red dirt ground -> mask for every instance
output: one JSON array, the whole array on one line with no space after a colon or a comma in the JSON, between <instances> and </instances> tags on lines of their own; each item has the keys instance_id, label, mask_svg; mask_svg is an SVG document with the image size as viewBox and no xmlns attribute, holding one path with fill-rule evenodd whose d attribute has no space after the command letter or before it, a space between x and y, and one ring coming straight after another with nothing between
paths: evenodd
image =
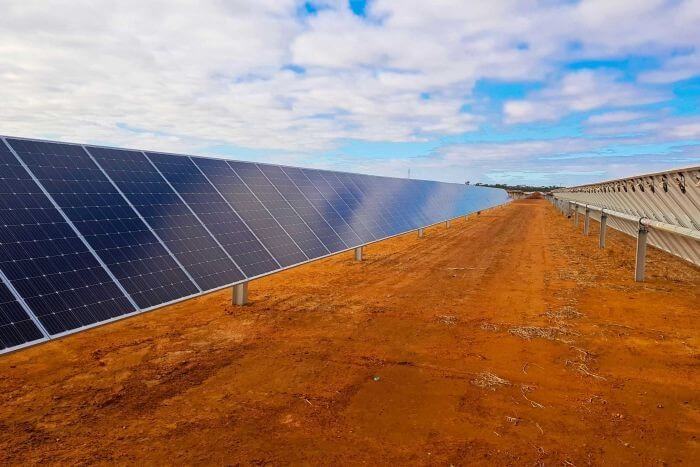
<instances>
[{"instance_id":1,"label":"red dirt ground","mask_svg":"<svg viewBox=\"0 0 700 467\"><path fill-rule=\"evenodd\" d=\"M647 283L633 283L633 240L611 230L606 251L597 249L596 229L586 238L544 200L524 200L444 226L428 229L422 240L413 233L368 247L364 263L355 263L350 252L251 283L251 305L239 309L230 305L230 292L222 292L15 353L0 358L0 464L52 463L229 464L489 464L606 465L700 464L700 352L700 270L658 251L650 251Z\"/></svg>"}]
</instances>

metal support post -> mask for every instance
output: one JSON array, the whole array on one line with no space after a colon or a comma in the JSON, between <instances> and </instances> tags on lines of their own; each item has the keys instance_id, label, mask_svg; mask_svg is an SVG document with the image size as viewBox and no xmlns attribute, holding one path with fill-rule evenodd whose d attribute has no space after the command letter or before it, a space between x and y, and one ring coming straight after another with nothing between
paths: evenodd
<instances>
[{"instance_id":1,"label":"metal support post","mask_svg":"<svg viewBox=\"0 0 700 467\"><path fill-rule=\"evenodd\" d=\"M578 227L579 223L578 214L578 207L576 204L574 207L574 223L575 227Z\"/></svg>"},{"instance_id":2,"label":"metal support post","mask_svg":"<svg viewBox=\"0 0 700 467\"><path fill-rule=\"evenodd\" d=\"M248 301L248 282L243 282L233 286L232 291L232 300L234 305L241 306L246 305Z\"/></svg>"},{"instance_id":3,"label":"metal support post","mask_svg":"<svg viewBox=\"0 0 700 467\"><path fill-rule=\"evenodd\" d=\"M608 216L604 212L602 213L601 214L600 224L599 241L599 246L601 249L605 248L606 242L606 238L607 220Z\"/></svg>"},{"instance_id":4,"label":"metal support post","mask_svg":"<svg viewBox=\"0 0 700 467\"><path fill-rule=\"evenodd\" d=\"M635 282L644 282L645 272L646 246L648 232L645 227L640 225L638 233L637 242L636 254L635 275Z\"/></svg>"},{"instance_id":5,"label":"metal support post","mask_svg":"<svg viewBox=\"0 0 700 467\"><path fill-rule=\"evenodd\" d=\"M423 238L424 236L424 228L419 228L418 231L418 236L419 238Z\"/></svg>"},{"instance_id":6,"label":"metal support post","mask_svg":"<svg viewBox=\"0 0 700 467\"><path fill-rule=\"evenodd\" d=\"M355 261L362 261L363 259L363 246L358 246L360 247L356 247L354 251L355 253Z\"/></svg>"},{"instance_id":7,"label":"metal support post","mask_svg":"<svg viewBox=\"0 0 700 467\"><path fill-rule=\"evenodd\" d=\"M450 224L450 222L451 221L447 220L445 222L445 228L449 228Z\"/></svg>"},{"instance_id":8,"label":"metal support post","mask_svg":"<svg viewBox=\"0 0 700 467\"><path fill-rule=\"evenodd\" d=\"M585 210L584 225L584 235L589 235L590 223L590 211L588 207L586 206Z\"/></svg>"}]
</instances>

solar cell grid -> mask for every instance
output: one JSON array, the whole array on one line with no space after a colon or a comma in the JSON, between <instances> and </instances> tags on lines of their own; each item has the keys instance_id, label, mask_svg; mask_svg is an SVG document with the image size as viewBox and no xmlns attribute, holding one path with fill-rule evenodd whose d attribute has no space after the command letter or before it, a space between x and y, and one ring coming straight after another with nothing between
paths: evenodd
<instances>
[{"instance_id":1,"label":"solar cell grid","mask_svg":"<svg viewBox=\"0 0 700 467\"><path fill-rule=\"evenodd\" d=\"M303 220L270 182L255 164L236 162L229 162L229 164L248 187L267 209L310 260L330 253Z\"/></svg>"},{"instance_id":2,"label":"solar cell grid","mask_svg":"<svg viewBox=\"0 0 700 467\"><path fill-rule=\"evenodd\" d=\"M3 143L0 147L0 269L49 333L55 335L133 312L134 307L26 170Z\"/></svg>"},{"instance_id":3,"label":"solar cell grid","mask_svg":"<svg viewBox=\"0 0 700 467\"><path fill-rule=\"evenodd\" d=\"M268 211L227 163L223 160L205 159L196 158L195 162L212 184L223 196L241 217L282 268L308 260L306 256L273 218Z\"/></svg>"},{"instance_id":4,"label":"solar cell grid","mask_svg":"<svg viewBox=\"0 0 700 467\"><path fill-rule=\"evenodd\" d=\"M446 200L442 203L434 206L428 206L427 202L434 187L431 182L425 182L421 181L411 182L407 180L394 180L391 184L394 188L395 205L395 210L404 214L407 227L413 229L432 223L433 217L437 221L445 218L445 210L449 208L450 200Z\"/></svg>"},{"instance_id":5,"label":"solar cell grid","mask_svg":"<svg viewBox=\"0 0 700 467\"><path fill-rule=\"evenodd\" d=\"M369 230L360 217L360 213L346 202L334 186L338 184L337 180L333 180L333 184L329 182L320 170L302 169L304 173L317 189L333 207L338 214L350 227L364 244L382 237L377 237Z\"/></svg>"},{"instance_id":6,"label":"solar cell grid","mask_svg":"<svg viewBox=\"0 0 700 467\"><path fill-rule=\"evenodd\" d=\"M381 177L195 157L10 138L3 138L0 145L0 353L212 290L350 248L495 205L506 200L502 191L425 181Z\"/></svg>"},{"instance_id":7,"label":"solar cell grid","mask_svg":"<svg viewBox=\"0 0 700 467\"><path fill-rule=\"evenodd\" d=\"M361 243L366 243L382 237L375 237L366 226L362 222L358 215L359 213L353 210L345 201L332 185L324 178L323 174L319 171L308 169L302 169L302 171L329 203L338 214L351 228L361 240Z\"/></svg>"},{"instance_id":8,"label":"solar cell grid","mask_svg":"<svg viewBox=\"0 0 700 467\"><path fill-rule=\"evenodd\" d=\"M198 291L149 229L104 175L85 150L79 146L52 143L19 141L11 143L17 147L18 153L52 197L139 307L146 308L192 294Z\"/></svg>"},{"instance_id":9,"label":"solar cell grid","mask_svg":"<svg viewBox=\"0 0 700 467\"><path fill-rule=\"evenodd\" d=\"M12 294L1 278L0 281L0 351L32 342L44 339L44 335L32 320L31 318Z\"/></svg>"},{"instance_id":10,"label":"solar cell grid","mask_svg":"<svg viewBox=\"0 0 700 467\"><path fill-rule=\"evenodd\" d=\"M225 199L220 195L190 158L166 154L148 152L148 157L183 198L247 277L253 277L277 269L278 266L267 251Z\"/></svg>"},{"instance_id":11,"label":"solar cell grid","mask_svg":"<svg viewBox=\"0 0 700 467\"><path fill-rule=\"evenodd\" d=\"M357 246L363 243L362 241L344 219L338 213L333 206L323 195L308 178L304 173L302 169L290 167L282 167L283 170L320 214L349 248Z\"/></svg>"},{"instance_id":12,"label":"solar cell grid","mask_svg":"<svg viewBox=\"0 0 700 467\"><path fill-rule=\"evenodd\" d=\"M401 217L400 213L391 211L385 208L381 200L369 193L365 193L365 190L358 185L350 174L339 174L337 175L350 190L357 199L362 201L363 209L367 211L365 215L368 219L365 224L378 226L384 234L384 236L393 235L405 230L401 223Z\"/></svg>"},{"instance_id":13,"label":"solar cell grid","mask_svg":"<svg viewBox=\"0 0 700 467\"><path fill-rule=\"evenodd\" d=\"M335 183L334 187L339 194L350 207L356 213L358 218L370 231L376 239L380 238L384 238L391 235L391 227L388 226L380 212L375 200L365 197L356 187L349 178L340 173L328 172L324 172L324 175L327 180L333 179Z\"/></svg>"},{"instance_id":14,"label":"solar cell grid","mask_svg":"<svg viewBox=\"0 0 700 467\"><path fill-rule=\"evenodd\" d=\"M420 181L396 180L390 179L382 182L378 183L379 196L385 200L388 208L393 212L402 213L405 222L402 226L401 230L411 230L431 223L428 217L423 216L423 212L420 207L425 199L426 189L430 188L425 185L421 185ZM442 214L446 206L442 206L436 211L428 208L427 212Z\"/></svg>"},{"instance_id":15,"label":"solar cell grid","mask_svg":"<svg viewBox=\"0 0 700 467\"><path fill-rule=\"evenodd\" d=\"M241 274L235 265L147 158L142 152L89 147L88 150L137 211L199 287L203 290L211 290L240 280Z\"/></svg>"},{"instance_id":16,"label":"solar cell grid","mask_svg":"<svg viewBox=\"0 0 700 467\"><path fill-rule=\"evenodd\" d=\"M294 208L299 215L307 224L330 252L343 251L347 246L307 199L304 195L294 183L280 167L266 164L260 164L259 167L268 179Z\"/></svg>"},{"instance_id":17,"label":"solar cell grid","mask_svg":"<svg viewBox=\"0 0 700 467\"><path fill-rule=\"evenodd\" d=\"M355 178L354 174L336 174L353 193L358 200L362 200L363 207L368 210L368 216L372 216L375 220L382 228L386 235L394 235L407 229L402 229L400 213L389 211L378 196L372 185L360 183ZM371 178L368 176L358 176L358 178Z\"/></svg>"}]
</instances>

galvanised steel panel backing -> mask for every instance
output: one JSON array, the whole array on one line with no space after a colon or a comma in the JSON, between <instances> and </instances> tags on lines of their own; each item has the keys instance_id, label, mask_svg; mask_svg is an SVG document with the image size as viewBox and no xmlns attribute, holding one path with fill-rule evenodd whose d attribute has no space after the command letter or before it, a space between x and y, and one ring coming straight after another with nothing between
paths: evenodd
<instances>
[{"instance_id":1,"label":"galvanised steel panel backing","mask_svg":"<svg viewBox=\"0 0 700 467\"><path fill-rule=\"evenodd\" d=\"M0 175L0 213L5 213L0 229L0 249L8 259L0 262L0 354L208 293L396 235L505 203L508 199L505 190L419 180L411 180L200 157L7 137L1 139L5 157L13 166Z\"/></svg>"},{"instance_id":2,"label":"galvanised steel panel backing","mask_svg":"<svg viewBox=\"0 0 700 467\"><path fill-rule=\"evenodd\" d=\"M700 166L663 172L648 174L557 190L553 191L553 196L560 200L577 202L622 213L642 219L648 219L666 224L696 231L700 236ZM652 245L700 266L700 243L697 239L652 227L648 229L648 242ZM611 215L608 219L608 225L633 237L637 236L639 225L629 220L618 218ZM598 212L594 217L598 221L600 217Z\"/></svg>"}]
</instances>

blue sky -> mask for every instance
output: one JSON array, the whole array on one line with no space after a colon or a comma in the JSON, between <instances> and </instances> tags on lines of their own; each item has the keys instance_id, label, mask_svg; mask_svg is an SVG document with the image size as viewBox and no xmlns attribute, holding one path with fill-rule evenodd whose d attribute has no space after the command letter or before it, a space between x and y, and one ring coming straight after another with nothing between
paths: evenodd
<instances>
[{"instance_id":1,"label":"blue sky","mask_svg":"<svg viewBox=\"0 0 700 467\"><path fill-rule=\"evenodd\" d=\"M167 2L127 0L110 4L87 1L28 2L9 0L0 21L0 118L3 134L104 144L400 176L453 181L529 183L569 185L700 163L700 1L673 0L601 1L489 1L288 0Z\"/></svg>"}]
</instances>

